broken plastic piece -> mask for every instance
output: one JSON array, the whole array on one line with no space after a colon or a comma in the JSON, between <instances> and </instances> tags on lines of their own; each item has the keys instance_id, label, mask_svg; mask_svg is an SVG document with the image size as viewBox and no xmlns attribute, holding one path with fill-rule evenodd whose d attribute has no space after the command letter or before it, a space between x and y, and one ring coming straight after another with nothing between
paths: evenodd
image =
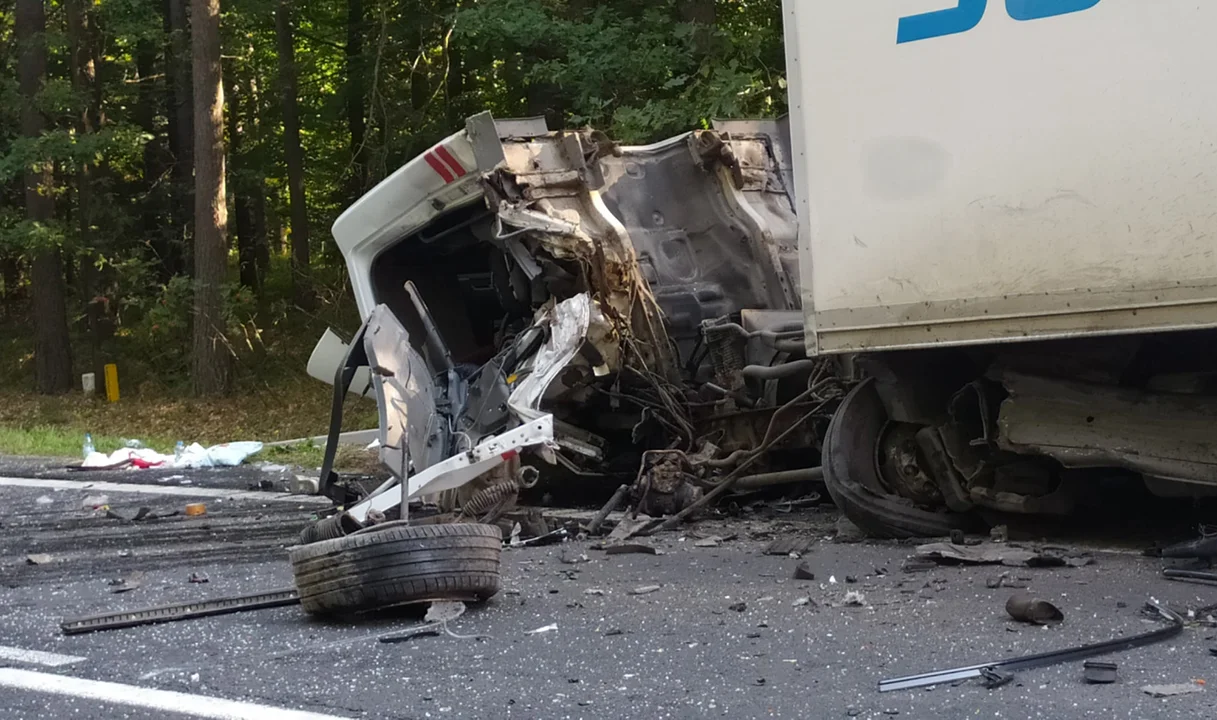
<instances>
[{"instance_id":1,"label":"broken plastic piece","mask_svg":"<svg viewBox=\"0 0 1217 720\"><path fill-rule=\"evenodd\" d=\"M982 676L983 669L1002 669L1013 671L1046 666L1121 651L1162 641L1180 634L1184 627L1184 619L1178 614L1156 603L1147 603L1147 611L1153 612L1156 616L1169 622L1167 626L1143 634L1106 641L1089 645L1001 660L923 674L883 680L879 684L879 691L884 692L928 686Z\"/></svg>"}]
</instances>

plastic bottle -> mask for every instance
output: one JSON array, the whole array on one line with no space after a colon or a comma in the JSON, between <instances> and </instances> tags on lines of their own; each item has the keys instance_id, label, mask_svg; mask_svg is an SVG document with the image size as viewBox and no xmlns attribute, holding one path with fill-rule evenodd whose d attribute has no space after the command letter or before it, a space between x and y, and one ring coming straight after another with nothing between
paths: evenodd
<instances>
[{"instance_id":1,"label":"plastic bottle","mask_svg":"<svg viewBox=\"0 0 1217 720\"><path fill-rule=\"evenodd\" d=\"M86 433L84 437L84 442L82 448L83 457L87 459L89 455L95 452L95 447L93 439L90 433Z\"/></svg>"},{"instance_id":2,"label":"plastic bottle","mask_svg":"<svg viewBox=\"0 0 1217 720\"><path fill-rule=\"evenodd\" d=\"M176 442L174 453L174 459L175 465L180 463L182 459L185 450L185 446L183 441L180 440Z\"/></svg>"}]
</instances>

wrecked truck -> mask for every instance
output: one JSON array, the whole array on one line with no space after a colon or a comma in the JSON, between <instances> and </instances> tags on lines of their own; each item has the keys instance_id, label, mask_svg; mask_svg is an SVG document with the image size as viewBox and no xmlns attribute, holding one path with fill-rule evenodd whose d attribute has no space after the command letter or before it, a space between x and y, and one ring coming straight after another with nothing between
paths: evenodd
<instances>
[{"instance_id":1,"label":"wrecked truck","mask_svg":"<svg viewBox=\"0 0 1217 720\"><path fill-rule=\"evenodd\" d=\"M791 116L778 121L727 121L648 146L621 146L595 130L555 131L539 119L505 120L482 114L389 177L345 212L333 226L365 325L353 342L322 341L310 372L335 383L337 413L345 392L375 394L381 411L381 458L396 477L366 500L343 496L328 455L322 485L352 508L310 530L316 538L356 531L403 499L442 488L441 509L457 519L492 519L513 494L544 481L554 491L632 483L634 505L657 516L685 512L723 489L821 479L846 516L873 536L939 536L1020 515L1066 516L1101 505L1117 487L1182 499L1217 493L1217 450L1210 431L1217 412L1217 260L1211 246L1214 97L1176 67L1179 57L1200 68L1209 47L1201 29L1217 18L1217 8L1111 0L1023 2L1008 0L914 13L889 5L785 3ZM516 442L501 464L470 482L427 484L441 464L544 417L553 429Z\"/></svg>"},{"instance_id":2,"label":"wrecked truck","mask_svg":"<svg viewBox=\"0 0 1217 720\"><path fill-rule=\"evenodd\" d=\"M673 514L696 502L727 472L749 461L749 472L733 481L739 490L819 479L819 439L843 390L830 360L808 359L804 343L788 130L785 121L731 122L645 147L620 146L597 131L552 132L542 119L496 120L485 112L372 189L337 220L332 232L346 260L364 326L349 344L329 332L316 349L309 372L335 384L334 434L345 392L375 394L380 410L380 457L398 483L409 480L505 431L552 416L553 436L532 440L529 456L484 488L477 483L442 500L446 511L482 506L478 492L502 495L544 482L552 494L633 486L644 513ZM334 443L329 443L322 475L326 491L342 500L332 465ZM367 521L360 506L321 534ZM401 497L395 490L367 509L385 512Z\"/></svg>"},{"instance_id":3,"label":"wrecked truck","mask_svg":"<svg viewBox=\"0 0 1217 720\"><path fill-rule=\"evenodd\" d=\"M722 495L819 482L820 439L846 387L833 359L807 357L800 306L797 231L788 125L783 121L732 121L647 146L621 146L596 130L552 131L542 119L497 119L485 112L381 182L342 214L333 226L364 324L348 343L328 331L310 358L310 374L334 384L334 401L320 487L340 510L305 529L292 557L305 610L360 609L384 603L384 594L366 594L369 581L390 594L400 592L400 566L370 544L423 542L434 559L435 545L460 546L448 535L463 525L510 533L505 517L525 491L600 500L626 484L630 506L647 515L682 517ZM379 405L379 455L391 478L365 494L332 471L344 401L349 393L373 395ZM497 589L466 573L455 555L431 569L464 590L443 599L479 599ZM335 585L333 573L359 564L389 570L393 584L354 572ZM432 513L408 517L410 504L424 497Z\"/></svg>"}]
</instances>

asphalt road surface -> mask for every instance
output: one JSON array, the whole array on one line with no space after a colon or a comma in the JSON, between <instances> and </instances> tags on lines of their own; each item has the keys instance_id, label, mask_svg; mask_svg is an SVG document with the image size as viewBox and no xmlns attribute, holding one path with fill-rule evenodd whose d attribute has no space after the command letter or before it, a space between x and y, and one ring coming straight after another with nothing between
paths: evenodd
<instances>
[{"instance_id":1,"label":"asphalt road surface","mask_svg":"<svg viewBox=\"0 0 1217 720\"><path fill-rule=\"evenodd\" d=\"M1080 662L1021 672L1011 685L988 691L975 682L880 695L877 680L1137 634L1156 627L1137 611L1151 596L1183 611L1217 603L1217 589L1161 581L1162 562L1127 551L1094 551L1094 565L1054 569L958 567L902 572L909 544L834 542L832 509L772 519L698 525L652 539L661 555L606 555L587 541L504 551L504 592L450 624L452 632L486 638L424 637L398 644L380 644L377 636L418 625L422 610L408 610L344 623L311 621L297 606L75 636L58 631L62 618L290 587L285 549L320 503L268 492L250 493L217 473L215 489L152 481L138 491L85 487L82 480L0 481L0 718L661 718L1197 718L1217 715L1217 691L1199 683L1217 679L1216 631L1197 622L1172 641L1106 657L1119 664L1119 681L1111 685L1084 685ZM1044 629L1015 623L1003 611L1010 589L986 587L1001 572L1061 607L1065 624ZM768 539L788 535L815 538L804 558L816 580L793 580L794 558L761 554ZM103 494L111 509L128 518L141 506L163 515L196 500L207 504L207 515L127 522L92 507ZM1157 700L1142 692L1142 685L1191 683L1201 691ZM715 548L696 545L699 534L738 534ZM125 579L139 588L116 595L112 582ZM28 564L31 553L51 555L49 563ZM642 595L631 592L654 584L660 589ZM209 582L188 582L193 572Z\"/></svg>"}]
</instances>

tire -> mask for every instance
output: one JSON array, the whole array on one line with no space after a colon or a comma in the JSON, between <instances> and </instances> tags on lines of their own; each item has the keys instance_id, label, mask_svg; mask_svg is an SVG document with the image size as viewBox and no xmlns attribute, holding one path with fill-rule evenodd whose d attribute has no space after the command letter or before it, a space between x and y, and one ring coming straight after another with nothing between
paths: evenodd
<instances>
[{"instance_id":1,"label":"tire","mask_svg":"<svg viewBox=\"0 0 1217 720\"><path fill-rule=\"evenodd\" d=\"M477 524L453 524L410 526L395 524L382 529L375 528L342 537L291 548L289 554L296 586L304 611L314 615L350 614L410 603L441 600L484 601L500 590L501 531L496 526Z\"/></svg>"},{"instance_id":2,"label":"tire","mask_svg":"<svg viewBox=\"0 0 1217 720\"><path fill-rule=\"evenodd\" d=\"M875 461L875 447L887 419L887 415L872 378L856 386L842 402L831 420L823 443L822 458L825 484L834 502L847 518L869 535L882 538L940 537L949 535L954 529L968 529L975 524L973 517L966 514L926 510L916 506L909 500L883 491Z\"/></svg>"}]
</instances>

